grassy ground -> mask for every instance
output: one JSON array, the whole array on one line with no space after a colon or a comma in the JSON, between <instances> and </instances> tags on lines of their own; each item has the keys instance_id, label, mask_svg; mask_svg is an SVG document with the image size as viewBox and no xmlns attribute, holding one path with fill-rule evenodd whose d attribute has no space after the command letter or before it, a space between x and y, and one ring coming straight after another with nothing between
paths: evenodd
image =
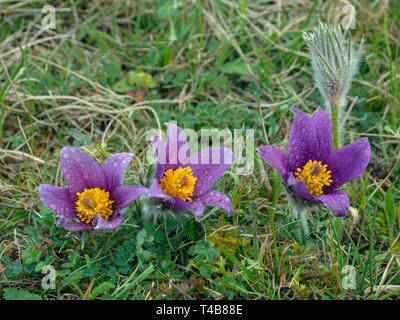
<instances>
[{"instance_id":1,"label":"grassy ground","mask_svg":"<svg viewBox=\"0 0 400 320\"><path fill-rule=\"evenodd\" d=\"M59 166L59 151L63 146L72 145L89 151L101 162L105 153L123 151L135 153L124 182L135 184L143 181L149 166L144 159L150 143L144 139L146 130L175 119L182 128L227 128L231 129L250 128L255 129L255 148L270 143L285 148L293 114L288 110L293 104L310 115L324 103L314 84L307 51L301 37L301 30L310 30L318 21L339 22L343 17L338 1L286 1L238 0L179 0L175 2L166 0L124 1L88 1L2 1L0 8L0 298L85 299L398 299L400 295L399 132L399 66L400 10L396 1L352 1L356 11L356 28L350 31L357 42L365 34L364 60L347 98L353 109L346 126L345 143L368 136L372 151L370 163L364 175L345 186L351 202L351 215L337 220L326 210L312 213L312 241L302 246L295 242L288 218L287 200L278 176L270 166L256 158L254 174L241 177L230 171L214 186L231 196L234 207L233 217L228 217L223 211L208 208L209 216L200 222L185 216L148 223L141 221L141 205L133 202L125 212L123 226L113 231L93 234L68 232L55 226L56 215L40 203L37 187L42 183L65 186ZM49 3L57 9L55 30L43 30L41 8ZM42 268L51 264L57 272L55 289L42 289ZM348 264L356 269L356 289L343 289L343 268ZM142 71L152 76L145 91L126 80L133 73Z\"/></svg>"}]
</instances>

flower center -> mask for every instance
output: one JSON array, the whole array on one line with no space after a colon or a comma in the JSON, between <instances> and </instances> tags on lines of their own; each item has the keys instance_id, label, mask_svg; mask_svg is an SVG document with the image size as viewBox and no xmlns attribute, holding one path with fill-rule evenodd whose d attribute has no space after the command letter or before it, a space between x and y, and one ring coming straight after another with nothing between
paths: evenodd
<instances>
[{"instance_id":1,"label":"flower center","mask_svg":"<svg viewBox=\"0 0 400 320\"><path fill-rule=\"evenodd\" d=\"M305 166L301 169L297 167L297 172L295 172L296 179L301 180L305 182L308 190L313 196L318 196L323 194L323 187L328 186L332 183L331 176L331 171L327 171L327 165L322 165L320 161L315 161L309 160Z\"/></svg>"},{"instance_id":2,"label":"flower center","mask_svg":"<svg viewBox=\"0 0 400 320\"><path fill-rule=\"evenodd\" d=\"M193 173L190 167L185 167L183 168L178 168L175 170L169 169L165 171L159 185L160 189L164 190L169 196L176 197L180 198L191 203L192 199L191 198L193 195L194 188L197 178L193 177Z\"/></svg>"},{"instance_id":3,"label":"flower center","mask_svg":"<svg viewBox=\"0 0 400 320\"><path fill-rule=\"evenodd\" d=\"M83 222L88 223L92 222L93 219L96 214L102 217L107 221L112 214L112 204L114 201L110 200L108 192L99 188L92 188L90 189L85 189L82 193L77 192L78 199L75 203L78 214L79 219Z\"/></svg>"}]
</instances>

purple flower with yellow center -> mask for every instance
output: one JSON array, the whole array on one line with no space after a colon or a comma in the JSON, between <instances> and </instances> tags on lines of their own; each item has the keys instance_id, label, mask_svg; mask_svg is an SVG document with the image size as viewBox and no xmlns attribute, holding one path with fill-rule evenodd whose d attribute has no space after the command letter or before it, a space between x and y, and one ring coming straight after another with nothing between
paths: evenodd
<instances>
[{"instance_id":1,"label":"purple flower with yellow center","mask_svg":"<svg viewBox=\"0 0 400 320\"><path fill-rule=\"evenodd\" d=\"M122 218L120 211L134 200L141 194L147 192L146 188L142 186L122 186L121 184L124 173L133 155L128 153L120 153L114 154L107 158L105 162L100 166L87 154L79 149L71 147L66 147L61 150L60 161L61 169L68 187L62 188L46 184L40 185L39 190L41 201L48 207L59 215L57 225L62 226L68 230L73 231L88 229L106 229L118 227L121 224Z\"/></svg>"},{"instance_id":2,"label":"purple flower with yellow center","mask_svg":"<svg viewBox=\"0 0 400 320\"><path fill-rule=\"evenodd\" d=\"M275 169L279 172L290 192L297 198L313 204L323 203L337 217L343 217L348 213L349 201L348 195L339 188L344 184L362 175L369 161L370 155L370 146L367 138L360 139L335 151L333 147L332 128L332 122L325 110L318 111L310 118L303 112L296 108L290 109L297 115L293 121L289 137L288 155L283 151L272 146L263 146L258 151L259 155Z\"/></svg>"},{"instance_id":3,"label":"purple flower with yellow center","mask_svg":"<svg viewBox=\"0 0 400 320\"><path fill-rule=\"evenodd\" d=\"M156 198L172 209L192 211L197 219L203 214L204 209L204 205L212 205L217 206L223 209L231 216L233 209L231 201L226 195L214 190L209 190L212 186L225 172L229 168L233 161L233 155L232 151L224 147L211 147L203 150L193 155L189 156L189 149L185 134L182 129L172 123L167 123L168 132L166 145L158 139L154 137L153 144L157 154L157 166L154 180L149 190L148 196L151 198Z\"/></svg>"}]
</instances>

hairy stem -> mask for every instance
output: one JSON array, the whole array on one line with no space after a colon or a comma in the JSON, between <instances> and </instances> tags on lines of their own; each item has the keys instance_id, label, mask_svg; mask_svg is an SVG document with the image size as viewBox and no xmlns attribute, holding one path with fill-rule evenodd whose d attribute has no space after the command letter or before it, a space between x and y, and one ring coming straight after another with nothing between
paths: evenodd
<instances>
[{"instance_id":1,"label":"hairy stem","mask_svg":"<svg viewBox=\"0 0 400 320\"><path fill-rule=\"evenodd\" d=\"M339 107L337 106L332 106L331 108L331 112L333 136L334 149L336 150L340 148L339 137Z\"/></svg>"},{"instance_id":2,"label":"hairy stem","mask_svg":"<svg viewBox=\"0 0 400 320\"><path fill-rule=\"evenodd\" d=\"M309 235L309 229L307 216L309 212L308 207L303 207L300 203L300 206L295 200L291 207L291 220L296 223L296 227L294 230L294 236L297 242L301 244L304 243L308 239Z\"/></svg>"},{"instance_id":3,"label":"hairy stem","mask_svg":"<svg viewBox=\"0 0 400 320\"><path fill-rule=\"evenodd\" d=\"M306 238L308 237L310 232L309 231L308 220L308 216L309 210L308 212L307 208L302 208L299 213L300 224L302 231L303 236L304 234L304 238Z\"/></svg>"}]
</instances>

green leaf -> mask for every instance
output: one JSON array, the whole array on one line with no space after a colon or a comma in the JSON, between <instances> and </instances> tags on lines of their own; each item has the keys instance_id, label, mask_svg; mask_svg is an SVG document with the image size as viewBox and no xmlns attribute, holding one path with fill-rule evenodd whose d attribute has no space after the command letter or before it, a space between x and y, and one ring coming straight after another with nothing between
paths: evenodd
<instances>
[{"instance_id":1,"label":"green leaf","mask_svg":"<svg viewBox=\"0 0 400 320\"><path fill-rule=\"evenodd\" d=\"M125 93L133 89L133 86L129 84L128 79L125 79L125 78L115 83L112 88L113 88L114 91L120 93Z\"/></svg>"},{"instance_id":2,"label":"green leaf","mask_svg":"<svg viewBox=\"0 0 400 320\"><path fill-rule=\"evenodd\" d=\"M147 73L143 72L140 72L136 73L132 71L128 73L128 81L129 85L134 87L138 87L150 88L155 86L155 82L153 80L151 75Z\"/></svg>"},{"instance_id":3,"label":"green leaf","mask_svg":"<svg viewBox=\"0 0 400 320\"><path fill-rule=\"evenodd\" d=\"M214 257L219 257L220 255L220 253L216 248L212 247L211 247L206 250L206 255L207 261L211 262L211 260L212 262Z\"/></svg>"},{"instance_id":4,"label":"green leaf","mask_svg":"<svg viewBox=\"0 0 400 320\"><path fill-rule=\"evenodd\" d=\"M175 86L179 86L188 76L188 74L186 70L180 69L177 73L172 83Z\"/></svg>"},{"instance_id":5,"label":"green leaf","mask_svg":"<svg viewBox=\"0 0 400 320\"><path fill-rule=\"evenodd\" d=\"M115 286L113 283L109 282L103 282L95 288L91 293L89 297L89 299L93 299L97 297L98 295L102 294L107 291L111 289L115 288Z\"/></svg>"},{"instance_id":6,"label":"green leaf","mask_svg":"<svg viewBox=\"0 0 400 320\"><path fill-rule=\"evenodd\" d=\"M151 258L152 254L151 252L147 250L143 250L140 255L141 255L141 257L145 260L143 261L147 261Z\"/></svg>"},{"instance_id":7,"label":"green leaf","mask_svg":"<svg viewBox=\"0 0 400 320\"><path fill-rule=\"evenodd\" d=\"M11 276L17 275L21 272L22 268L22 263L19 261L14 261L6 272L6 276L9 277L13 277Z\"/></svg>"},{"instance_id":8,"label":"green leaf","mask_svg":"<svg viewBox=\"0 0 400 320\"><path fill-rule=\"evenodd\" d=\"M80 269L73 271L68 277L67 277L62 280L62 286L66 286L68 284L72 281L80 277L84 272L84 270Z\"/></svg>"},{"instance_id":9,"label":"green leaf","mask_svg":"<svg viewBox=\"0 0 400 320\"><path fill-rule=\"evenodd\" d=\"M275 32L271 34L270 39L270 40L274 41L278 39L278 34Z\"/></svg>"},{"instance_id":10,"label":"green leaf","mask_svg":"<svg viewBox=\"0 0 400 320\"><path fill-rule=\"evenodd\" d=\"M32 273L34 271L36 263L35 265L34 261L33 263L24 265L24 268L23 268L26 273Z\"/></svg>"},{"instance_id":11,"label":"green leaf","mask_svg":"<svg viewBox=\"0 0 400 320\"><path fill-rule=\"evenodd\" d=\"M45 261L40 261L35 268L35 272L41 272L41 271L45 266L50 265L56 260L53 256L49 256Z\"/></svg>"},{"instance_id":12,"label":"green leaf","mask_svg":"<svg viewBox=\"0 0 400 320\"><path fill-rule=\"evenodd\" d=\"M179 16L179 9L183 7L184 5L183 1L177 0L179 1L173 0L167 0L169 1L165 1L163 5L158 8L158 17L160 20L164 20L170 18L175 18Z\"/></svg>"},{"instance_id":13,"label":"green leaf","mask_svg":"<svg viewBox=\"0 0 400 320\"><path fill-rule=\"evenodd\" d=\"M74 143L73 143L75 147L79 147L85 145L89 145L92 143L92 139L91 136L84 133L74 128L69 128L65 131L69 134L74 138Z\"/></svg>"},{"instance_id":14,"label":"green leaf","mask_svg":"<svg viewBox=\"0 0 400 320\"><path fill-rule=\"evenodd\" d=\"M200 273L203 277L208 278L211 276L212 272L212 270L210 266L206 264L202 264L204 265L200 266Z\"/></svg>"},{"instance_id":15,"label":"green leaf","mask_svg":"<svg viewBox=\"0 0 400 320\"><path fill-rule=\"evenodd\" d=\"M216 80L216 86L221 90L225 92L228 92L229 90L229 81L227 77L228 76L223 76Z\"/></svg>"},{"instance_id":16,"label":"green leaf","mask_svg":"<svg viewBox=\"0 0 400 320\"><path fill-rule=\"evenodd\" d=\"M390 229L391 229L394 227L395 219L395 210L394 201L392 193L392 191L393 183L388 189L385 194L385 210L387 217Z\"/></svg>"},{"instance_id":17,"label":"green leaf","mask_svg":"<svg viewBox=\"0 0 400 320\"><path fill-rule=\"evenodd\" d=\"M250 74L250 72L246 64L244 63L240 60L236 60L236 61L229 63L225 64L218 68L218 70L228 74L251 75Z\"/></svg>"},{"instance_id":18,"label":"green leaf","mask_svg":"<svg viewBox=\"0 0 400 320\"><path fill-rule=\"evenodd\" d=\"M36 294L31 293L27 291L24 291L13 288L5 288L3 298L6 300L42 300L41 296Z\"/></svg>"},{"instance_id":19,"label":"green leaf","mask_svg":"<svg viewBox=\"0 0 400 320\"><path fill-rule=\"evenodd\" d=\"M128 279L111 295L115 296L115 300L122 296L124 296L124 294L129 295L129 291L136 285L144 280L149 276L155 271L154 265L150 265L147 269L140 274L133 280L132 280L134 276L135 276L138 269L138 267L134 270Z\"/></svg>"},{"instance_id":20,"label":"green leaf","mask_svg":"<svg viewBox=\"0 0 400 320\"><path fill-rule=\"evenodd\" d=\"M170 271L174 269L175 268L176 268L175 262L174 264L172 261L168 260L163 260L161 263L161 267L162 267L164 271Z\"/></svg>"},{"instance_id":21,"label":"green leaf","mask_svg":"<svg viewBox=\"0 0 400 320\"><path fill-rule=\"evenodd\" d=\"M142 229L137 235L136 239L137 243L137 247L141 247L144 243L147 235L147 233L145 229Z\"/></svg>"},{"instance_id":22,"label":"green leaf","mask_svg":"<svg viewBox=\"0 0 400 320\"><path fill-rule=\"evenodd\" d=\"M255 279L252 273L243 265L240 262L226 247L220 247L221 251L225 254L228 259L238 267L241 269L251 282L254 282Z\"/></svg>"},{"instance_id":23,"label":"green leaf","mask_svg":"<svg viewBox=\"0 0 400 320\"><path fill-rule=\"evenodd\" d=\"M31 264L31 263L39 261L42 254L42 252L38 249L32 246L30 246L22 251L21 257L24 264Z\"/></svg>"},{"instance_id":24,"label":"green leaf","mask_svg":"<svg viewBox=\"0 0 400 320\"><path fill-rule=\"evenodd\" d=\"M30 226L25 226L24 229L24 231L32 236L34 237L32 238L37 238L39 236L38 229L36 227Z\"/></svg>"}]
</instances>

